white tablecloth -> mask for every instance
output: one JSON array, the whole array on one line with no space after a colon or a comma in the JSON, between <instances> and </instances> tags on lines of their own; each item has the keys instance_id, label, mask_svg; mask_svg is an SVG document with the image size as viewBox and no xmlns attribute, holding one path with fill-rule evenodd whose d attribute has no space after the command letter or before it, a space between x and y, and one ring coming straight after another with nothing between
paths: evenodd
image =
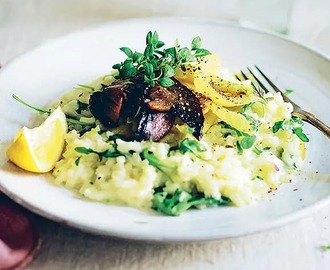
<instances>
[{"instance_id":1,"label":"white tablecloth","mask_svg":"<svg viewBox=\"0 0 330 270\"><path fill-rule=\"evenodd\" d=\"M29 265L28 269L157 269L279 269L283 270L300 269L330 269L330 251L323 251L320 246L330 244L330 206L329 206L304 219L280 228L255 235L226 240L203 243L161 245L128 241L92 235L47 220L41 217L36 218L42 236L42 248L33 262ZM286 5L286 0L255 1L243 0L220 1L174 0L151 1L145 0L136 1L122 0L63 0L59 1L45 0L0 0L0 63L4 65L13 58L45 41L84 27L123 18L161 15L206 17L210 19L218 19L234 21L255 26L289 33L292 38L314 47L330 55L330 0L303 0L289 1L291 5ZM263 1L274 5L275 18L260 12L267 12L267 6L262 6Z\"/></svg>"}]
</instances>

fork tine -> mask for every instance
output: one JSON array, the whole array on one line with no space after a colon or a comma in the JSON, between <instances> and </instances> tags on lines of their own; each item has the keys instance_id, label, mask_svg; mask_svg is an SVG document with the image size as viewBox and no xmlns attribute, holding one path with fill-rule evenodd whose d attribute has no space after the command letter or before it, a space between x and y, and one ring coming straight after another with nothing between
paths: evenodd
<instances>
[{"instance_id":1,"label":"fork tine","mask_svg":"<svg viewBox=\"0 0 330 270\"><path fill-rule=\"evenodd\" d=\"M257 82L259 85L266 93L270 91L264 86L264 85L252 71L248 66L247 68L248 70L252 76Z\"/></svg>"},{"instance_id":2,"label":"fork tine","mask_svg":"<svg viewBox=\"0 0 330 270\"><path fill-rule=\"evenodd\" d=\"M305 121L309 123L318 129L330 139L330 127L328 126L319 119L313 114L309 112L302 109L299 105L294 102L289 98L263 73L257 65L253 65L259 73L262 78L266 81L269 88L272 87L275 92L280 93L284 101L292 104L293 108L292 116L300 117L303 121ZM252 77L254 78L256 83L255 84L259 89L263 89L266 93L270 92L265 86L252 71L248 66L247 69ZM243 77L246 78L245 74L241 71Z\"/></svg>"},{"instance_id":3,"label":"fork tine","mask_svg":"<svg viewBox=\"0 0 330 270\"><path fill-rule=\"evenodd\" d=\"M248 78L242 70L241 69L241 74L244 79L247 80L248 80Z\"/></svg>"},{"instance_id":4,"label":"fork tine","mask_svg":"<svg viewBox=\"0 0 330 270\"><path fill-rule=\"evenodd\" d=\"M269 78L261 71L257 65L255 65L255 67L260 73L263 77L276 92L281 92L282 94L282 92Z\"/></svg>"},{"instance_id":5,"label":"fork tine","mask_svg":"<svg viewBox=\"0 0 330 270\"><path fill-rule=\"evenodd\" d=\"M257 65L255 65L255 68L258 70L261 75L274 90L275 92L279 92L281 94L284 101L287 102L291 103L294 107L300 107L288 97L284 94L284 92L279 89L269 78L265 75Z\"/></svg>"},{"instance_id":6,"label":"fork tine","mask_svg":"<svg viewBox=\"0 0 330 270\"><path fill-rule=\"evenodd\" d=\"M263 95L260 90L260 86L259 88L252 80L251 82L252 86L255 92L256 93L260 96L262 96ZM241 69L240 73L244 80L249 80L249 79L243 71ZM235 74L235 76L239 81L243 81L241 77L239 76L237 75L239 74Z\"/></svg>"}]
</instances>

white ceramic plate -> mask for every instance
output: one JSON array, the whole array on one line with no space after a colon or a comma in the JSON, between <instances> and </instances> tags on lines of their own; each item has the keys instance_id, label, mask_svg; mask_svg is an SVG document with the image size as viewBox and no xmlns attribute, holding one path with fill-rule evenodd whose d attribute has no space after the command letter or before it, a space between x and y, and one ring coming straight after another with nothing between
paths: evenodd
<instances>
[{"instance_id":1,"label":"white ceramic plate","mask_svg":"<svg viewBox=\"0 0 330 270\"><path fill-rule=\"evenodd\" d=\"M145 212L132 208L106 205L81 199L66 189L51 184L47 175L37 175L24 172L7 162L5 150L18 129L23 125L29 125L34 113L11 98L12 93L37 106L46 106L78 83L87 83L101 75L108 73L112 65L125 58L118 48L124 46L140 50L144 48L145 35L150 30L156 30L169 47L177 37L181 44L189 45L193 37L200 35L203 41L203 46L220 55L223 60L223 65L235 70L257 64L277 82L279 86L296 90L291 97L308 110L312 111L329 125L330 121L329 107L330 103L330 61L318 54L304 47L277 36L229 25L185 19L167 19L163 18L123 21L85 30L48 43L18 58L3 68L0 73L0 187L2 191L27 208L45 217L95 233L131 239L155 241L186 241L211 240L244 235L261 231L281 225L310 213L330 202L330 141L314 128L305 125L311 141L308 145L306 161L301 176L293 183L284 185L267 199L255 205L243 208L229 207L207 209L202 211L195 210L189 211L178 217L168 217L151 211Z\"/></svg>"}]
</instances>

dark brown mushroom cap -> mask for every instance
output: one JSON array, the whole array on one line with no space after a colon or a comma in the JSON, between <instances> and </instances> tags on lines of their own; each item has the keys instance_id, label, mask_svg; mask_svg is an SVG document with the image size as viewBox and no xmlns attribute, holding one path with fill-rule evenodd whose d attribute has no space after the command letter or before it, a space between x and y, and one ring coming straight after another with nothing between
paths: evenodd
<instances>
[{"instance_id":1,"label":"dark brown mushroom cap","mask_svg":"<svg viewBox=\"0 0 330 270\"><path fill-rule=\"evenodd\" d=\"M175 120L175 115L173 111L167 112L143 112L139 123L138 128L135 134L135 138L140 141L152 139L152 141L158 141L161 139L169 132L173 125Z\"/></svg>"},{"instance_id":2,"label":"dark brown mushroom cap","mask_svg":"<svg viewBox=\"0 0 330 270\"><path fill-rule=\"evenodd\" d=\"M150 84L146 83L141 75L128 79L126 80L117 80L108 86L103 86L101 91L93 93L90 99L89 106L91 112L97 120L99 120L104 126L109 128L116 127L132 118L138 120L138 127L135 133L137 140L145 140L150 139L157 141L166 135L172 127L175 120L175 116L177 116L190 127L194 130L193 135L200 140L204 119L200 101L193 92L174 78L174 85L166 88L161 86L157 81L155 87L151 87Z\"/></svg>"},{"instance_id":3,"label":"dark brown mushroom cap","mask_svg":"<svg viewBox=\"0 0 330 270\"><path fill-rule=\"evenodd\" d=\"M193 134L197 139L200 139L202 135L202 129L204 122L204 117L200 100L192 91L185 86L181 84L178 80L174 79L175 83L174 85L168 88L168 90L175 94L177 98L177 100L174 105L175 112L178 117L190 127L194 129Z\"/></svg>"}]
</instances>

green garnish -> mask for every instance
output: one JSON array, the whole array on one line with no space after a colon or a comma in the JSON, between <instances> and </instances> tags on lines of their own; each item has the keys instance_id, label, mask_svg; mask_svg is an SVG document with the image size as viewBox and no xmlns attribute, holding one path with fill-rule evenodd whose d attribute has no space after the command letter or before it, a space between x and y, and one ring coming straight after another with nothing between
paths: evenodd
<instances>
[{"instance_id":1,"label":"green garnish","mask_svg":"<svg viewBox=\"0 0 330 270\"><path fill-rule=\"evenodd\" d=\"M258 175L254 177L253 176L252 180L258 180L263 181L264 179L264 178Z\"/></svg>"},{"instance_id":2,"label":"green garnish","mask_svg":"<svg viewBox=\"0 0 330 270\"><path fill-rule=\"evenodd\" d=\"M177 167L170 165L172 164L167 164L162 161L155 156L154 153L146 149L140 154L140 155L142 159L144 159L148 160L149 164L149 165L153 166L159 170L161 172L168 178L171 180L171 171L172 171Z\"/></svg>"},{"instance_id":3,"label":"green garnish","mask_svg":"<svg viewBox=\"0 0 330 270\"><path fill-rule=\"evenodd\" d=\"M328 245L323 245L322 244L321 249L325 251L330 251L330 244Z\"/></svg>"},{"instance_id":4,"label":"green garnish","mask_svg":"<svg viewBox=\"0 0 330 270\"><path fill-rule=\"evenodd\" d=\"M285 130L292 130L293 133L297 135L300 140L304 142L309 142L309 139L305 133L304 133L302 128L303 124L302 119L298 117L293 116L291 117L293 118L275 122L272 128L273 133L275 133L279 131L280 129Z\"/></svg>"},{"instance_id":5,"label":"green garnish","mask_svg":"<svg viewBox=\"0 0 330 270\"><path fill-rule=\"evenodd\" d=\"M157 190L156 188L153 200L153 206L156 210L171 216L177 216L188 209L193 207L200 208L208 206L213 206L228 205L230 202L230 200L226 198L222 198L218 200L213 198L207 198L200 194L193 195L185 191L178 189L173 193L175 194L170 194L161 188Z\"/></svg>"},{"instance_id":6,"label":"green garnish","mask_svg":"<svg viewBox=\"0 0 330 270\"><path fill-rule=\"evenodd\" d=\"M38 113L50 115L51 113L51 111L49 109L48 111L31 105L24 101L16 95L14 93L12 96L15 100L24 105L38 112ZM66 119L68 123L73 124L78 124L82 126L95 126L95 123L89 123L77 120L71 117L66 114Z\"/></svg>"},{"instance_id":7,"label":"green garnish","mask_svg":"<svg viewBox=\"0 0 330 270\"><path fill-rule=\"evenodd\" d=\"M15 100L24 105L42 114L45 114L50 115L50 111L45 110L31 105L19 98L17 95L13 94L12 95L12 96Z\"/></svg>"},{"instance_id":8,"label":"green garnish","mask_svg":"<svg viewBox=\"0 0 330 270\"><path fill-rule=\"evenodd\" d=\"M248 114L246 113L250 110L252 110L252 106L256 103L254 102L250 102L252 103L245 104L242 108L240 112L250 123L250 125L253 129L253 130L257 131L258 129L261 125L261 121L256 119Z\"/></svg>"},{"instance_id":9,"label":"green garnish","mask_svg":"<svg viewBox=\"0 0 330 270\"><path fill-rule=\"evenodd\" d=\"M113 158L121 156L125 156L124 154L120 152L116 149L115 150L111 150L109 149L102 152L98 152L93 150L94 149L83 147L77 147L76 146L75 151L82 154L89 154L93 153L98 155L100 160L101 160L104 158Z\"/></svg>"},{"instance_id":10,"label":"green garnish","mask_svg":"<svg viewBox=\"0 0 330 270\"><path fill-rule=\"evenodd\" d=\"M81 157L78 157L75 161L75 165L78 166L79 166L80 160Z\"/></svg>"},{"instance_id":11,"label":"green garnish","mask_svg":"<svg viewBox=\"0 0 330 270\"><path fill-rule=\"evenodd\" d=\"M294 92L294 90L292 89L285 89L285 90L284 94L287 95L288 95Z\"/></svg>"},{"instance_id":12,"label":"green garnish","mask_svg":"<svg viewBox=\"0 0 330 270\"><path fill-rule=\"evenodd\" d=\"M86 85L82 84L78 84L79 89L80 88L84 88L94 91L95 89L96 88Z\"/></svg>"},{"instance_id":13,"label":"green garnish","mask_svg":"<svg viewBox=\"0 0 330 270\"><path fill-rule=\"evenodd\" d=\"M179 142L178 146L171 149L172 150L178 150L183 154L188 153L186 152L191 153L197 157L198 158L202 159L202 157L201 153L205 152L207 148L196 140L188 138L186 138Z\"/></svg>"},{"instance_id":14,"label":"green garnish","mask_svg":"<svg viewBox=\"0 0 330 270\"><path fill-rule=\"evenodd\" d=\"M120 49L127 57L123 62L113 65L113 69L119 70L117 78L122 79L128 79L140 73L144 74L144 81L148 83L154 88L156 81L163 86L166 87L172 86L175 82L171 79L175 74L175 70L184 63L194 61L200 57L210 54L208 50L201 48L201 41L200 37L195 37L191 43L191 48L185 47L181 48L176 39L175 47L163 48L165 44L163 41L159 40L158 33L149 31L146 37L146 47L143 53L134 51L127 47L121 47Z\"/></svg>"},{"instance_id":15,"label":"green garnish","mask_svg":"<svg viewBox=\"0 0 330 270\"><path fill-rule=\"evenodd\" d=\"M238 137L237 138L237 144L236 142L237 149L239 154L242 154L244 149L248 149L252 147L254 144L256 140L256 136L254 135L250 135L234 128L225 122L223 121L217 124L219 124L223 126L225 130L228 130L226 134L224 136L226 137L226 135L227 134Z\"/></svg>"},{"instance_id":16,"label":"green garnish","mask_svg":"<svg viewBox=\"0 0 330 270\"><path fill-rule=\"evenodd\" d=\"M255 146L253 150L257 155L259 155L265 151L268 150L270 150L270 147L265 147L262 149L261 149L257 146Z\"/></svg>"},{"instance_id":17,"label":"green garnish","mask_svg":"<svg viewBox=\"0 0 330 270\"><path fill-rule=\"evenodd\" d=\"M247 135L248 136L244 136L240 141L240 144L243 149L248 149L252 147L256 140L256 136L254 135L251 136Z\"/></svg>"},{"instance_id":18,"label":"green garnish","mask_svg":"<svg viewBox=\"0 0 330 270\"><path fill-rule=\"evenodd\" d=\"M77 100L78 108L76 111L78 114L81 114L81 112L87 110L89 106L89 104L87 103L81 102L79 99Z\"/></svg>"}]
</instances>

